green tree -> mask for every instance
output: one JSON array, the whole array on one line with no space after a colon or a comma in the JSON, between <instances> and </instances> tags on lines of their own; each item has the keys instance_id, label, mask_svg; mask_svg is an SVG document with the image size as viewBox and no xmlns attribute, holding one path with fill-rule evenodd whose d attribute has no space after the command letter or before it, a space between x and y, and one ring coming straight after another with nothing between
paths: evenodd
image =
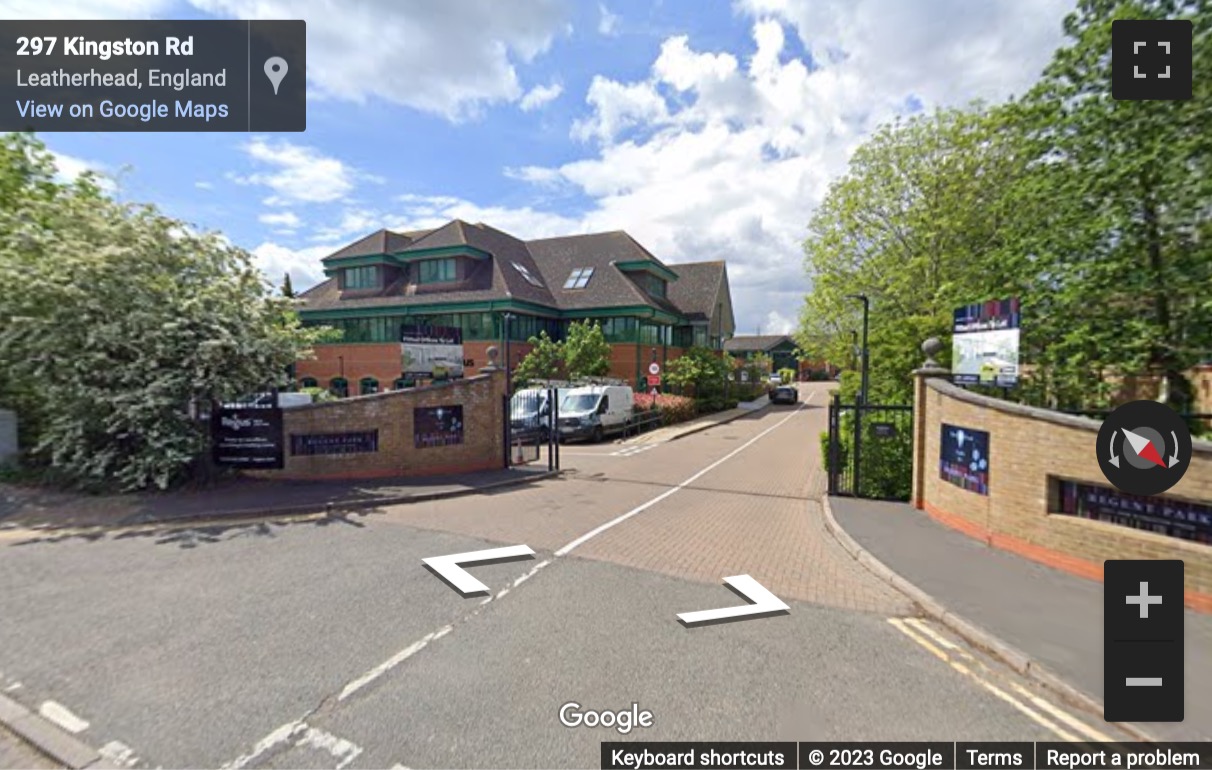
<instances>
[{"instance_id":1,"label":"green tree","mask_svg":"<svg viewBox=\"0 0 1212 770\"><path fill-rule=\"evenodd\" d=\"M854 334L862 329L862 304L850 295L865 294L870 300L870 382L872 399L905 403L912 395L911 370L921 363L920 344L926 337L948 335L954 307L1017 292L1020 259L1011 258L1019 232L1030 229L1030 213L1012 195L1016 181L1030 174L1032 158L1023 150L1027 145L1007 111L975 105L965 110L948 109L887 125L856 151L847 174L835 183L811 220L805 264L813 285L803 308L796 337L799 348L819 351L828 361L851 362Z\"/></svg>"},{"instance_id":2,"label":"green tree","mask_svg":"<svg viewBox=\"0 0 1212 770\"><path fill-rule=\"evenodd\" d=\"M284 275L284 280L281 289L281 295L286 298L292 298L296 297L292 284L290 273L286 272Z\"/></svg>"},{"instance_id":3,"label":"green tree","mask_svg":"<svg viewBox=\"0 0 1212 770\"><path fill-rule=\"evenodd\" d=\"M729 363L711 349L699 346L690 348L682 355L666 364L664 376L664 381L672 387L683 390L690 390L699 399L720 393L731 370Z\"/></svg>"},{"instance_id":4,"label":"green tree","mask_svg":"<svg viewBox=\"0 0 1212 770\"><path fill-rule=\"evenodd\" d=\"M1058 50L1040 82L1017 107L1030 132L1037 156L1049 158L1048 170L1024 193L1065 206L1032 245L1040 268L1035 273L1038 312L1028 316L1037 329L1027 358L1036 365L1033 398L1065 406L1104 406L1111 399L1119 375L1153 374L1165 377L1168 398L1179 410L1189 408L1191 393L1183 372L1212 350L1212 186L1212 131L1207 130L1212 109L1212 4L1202 0L1081 0L1063 24L1069 42ZM1111 96L1110 47L1112 22L1125 19L1190 19L1194 32L1194 98L1180 101L1117 101Z\"/></svg>"},{"instance_id":5,"label":"green tree","mask_svg":"<svg viewBox=\"0 0 1212 770\"><path fill-rule=\"evenodd\" d=\"M586 321L570 323L566 339L563 344L564 364L569 377L573 379L596 376L605 376L610 370L610 360L611 348L599 323Z\"/></svg>"},{"instance_id":6,"label":"green tree","mask_svg":"<svg viewBox=\"0 0 1212 770\"><path fill-rule=\"evenodd\" d=\"M205 450L208 431L190 416L190 403L237 398L265 384L285 384L287 366L306 354L313 342L326 336L325 329L303 329L288 300L274 297L246 251L231 247L217 234L198 234L151 208L123 205L102 196L88 180L49 191L44 173L49 162L44 149L30 138L5 140L0 185L7 185L0 222L0 280L7 288L0 296L0 367L9 381L37 390L41 422L30 453L68 480L85 485L164 488L183 477ZM10 181L24 163L34 170L22 193L12 194Z\"/></svg>"},{"instance_id":7,"label":"green tree","mask_svg":"<svg viewBox=\"0 0 1212 770\"><path fill-rule=\"evenodd\" d=\"M514 370L513 376L515 384L520 388L536 380L550 380L559 378L564 367L564 344L551 339L545 331L541 331L539 335L530 337L528 341L533 347Z\"/></svg>"}]
</instances>

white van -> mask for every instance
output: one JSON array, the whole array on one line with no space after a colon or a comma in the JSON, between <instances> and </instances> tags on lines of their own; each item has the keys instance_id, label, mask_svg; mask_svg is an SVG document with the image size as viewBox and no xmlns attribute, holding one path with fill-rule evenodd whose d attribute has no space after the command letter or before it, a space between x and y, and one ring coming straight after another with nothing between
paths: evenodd
<instances>
[{"instance_id":1,"label":"white van","mask_svg":"<svg viewBox=\"0 0 1212 770\"><path fill-rule=\"evenodd\" d=\"M548 403L549 388L528 388L517 391L511 399L510 416L512 429L515 433L536 434L543 440L547 439L552 405ZM571 389L565 388L555 388L557 405Z\"/></svg>"},{"instance_id":2,"label":"white van","mask_svg":"<svg viewBox=\"0 0 1212 770\"><path fill-rule=\"evenodd\" d=\"M629 426L634 410L634 393L631 387L607 385L572 388L562 399L558 412L560 439L588 438L596 442L608 435L625 432Z\"/></svg>"}]
</instances>

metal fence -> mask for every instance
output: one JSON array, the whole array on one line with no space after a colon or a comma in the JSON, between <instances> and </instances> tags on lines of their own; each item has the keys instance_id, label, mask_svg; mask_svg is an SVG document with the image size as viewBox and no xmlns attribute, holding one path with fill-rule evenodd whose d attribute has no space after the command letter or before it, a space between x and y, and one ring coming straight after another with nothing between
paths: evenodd
<instances>
[{"instance_id":1,"label":"metal fence","mask_svg":"<svg viewBox=\"0 0 1212 770\"><path fill-rule=\"evenodd\" d=\"M506 467L525 465L540 462L545 454L548 470L559 469L559 446L557 429L559 404L557 388L524 390L504 399Z\"/></svg>"},{"instance_id":2,"label":"metal fence","mask_svg":"<svg viewBox=\"0 0 1212 770\"><path fill-rule=\"evenodd\" d=\"M829 494L883 500L908 500L911 492L913 423L913 406L907 405L843 404L836 393L829 407L827 442L824 448Z\"/></svg>"}]
</instances>

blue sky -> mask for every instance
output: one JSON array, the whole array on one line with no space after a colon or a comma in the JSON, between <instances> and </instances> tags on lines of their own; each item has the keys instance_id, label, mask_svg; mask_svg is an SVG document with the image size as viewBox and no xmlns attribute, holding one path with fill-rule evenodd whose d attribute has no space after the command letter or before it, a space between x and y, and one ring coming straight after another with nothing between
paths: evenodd
<instances>
[{"instance_id":1,"label":"blue sky","mask_svg":"<svg viewBox=\"0 0 1212 770\"><path fill-rule=\"evenodd\" d=\"M294 134L45 134L65 177L90 168L112 176L116 196L151 203L201 229L217 230L248 251L275 284L287 270L300 290L320 279L319 258L379 228L429 227L454 217L486 222L525 239L624 228L667 263L727 259L739 333L790 331L808 287L800 250L812 212L862 140L895 116L976 99L1000 100L1029 86L1058 44L1069 0L585 0L59 0L0 0L2 18L70 18L304 18L308 23L308 131Z\"/></svg>"}]
</instances>

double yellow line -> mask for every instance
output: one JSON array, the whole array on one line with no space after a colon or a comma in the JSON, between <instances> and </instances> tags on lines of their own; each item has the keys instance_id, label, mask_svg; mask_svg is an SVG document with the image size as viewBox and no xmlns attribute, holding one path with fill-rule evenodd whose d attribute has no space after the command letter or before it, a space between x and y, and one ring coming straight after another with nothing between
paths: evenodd
<instances>
[{"instance_id":1,"label":"double yellow line","mask_svg":"<svg viewBox=\"0 0 1212 770\"><path fill-rule=\"evenodd\" d=\"M1085 723L1015 682L1008 682L1010 692L993 683L990 669L979 660L932 628L926 621L918 618L891 618L887 621L896 629L946 663L952 668L1056 735L1063 741L1074 742L1084 741L1111 742L1116 740Z\"/></svg>"}]
</instances>

